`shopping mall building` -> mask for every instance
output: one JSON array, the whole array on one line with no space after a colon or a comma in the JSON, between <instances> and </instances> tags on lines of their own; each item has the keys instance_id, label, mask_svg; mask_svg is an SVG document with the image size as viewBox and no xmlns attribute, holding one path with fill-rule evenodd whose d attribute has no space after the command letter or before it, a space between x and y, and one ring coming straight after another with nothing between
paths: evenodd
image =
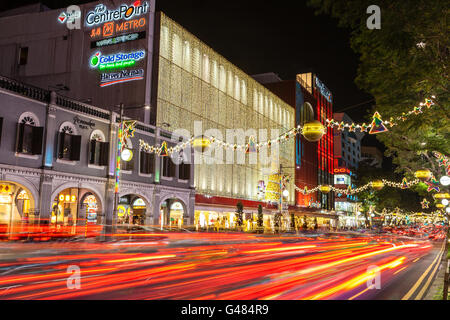
<instances>
[{"instance_id":1,"label":"shopping mall building","mask_svg":"<svg viewBox=\"0 0 450 320\"><path fill-rule=\"evenodd\" d=\"M118 112L116 105L124 103L126 117L139 120L141 128L152 128L136 131L143 134L149 130L159 131L163 128L168 140L171 132L185 132L187 136L198 136L210 130L218 131L230 146L241 143L234 137L232 141L225 138L228 129L244 129L244 135L239 136L247 143L251 135L258 143L275 138L296 126L295 104L291 105L234 65L178 24L162 13L155 13L155 1L107 1L79 5L79 12L73 8L50 10L38 5L11 10L0 15L0 57L0 75L69 97L77 103L102 112L109 117L98 119L89 114L79 115L89 121L103 121L107 127L103 132L107 138L111 129L105 122L113 122L112 115ZM291 176L291 183L285 186L289 194L283 199L285 214L298 200L293 183L296 176L296 156L295 139L289 139L272 148L279 151L267 162L249 163L250 155L239 149L230 155L233 159L244 153L244 161L225 164L215 161L209 164L193 164L187 184L182 181L157 180L157 173L150 179L144 175L124 175L121 193L137 194L133 190L156 190L158 184L173 188L173 198L179 198L185 213L184 220L202 226L210 225L219 220L230 225L234 222L237 202L243 202L245 219L249 220L256 214L258 206L262 204L267 225L271 223L271 218L278 209L275 205L267 202L264 193L270 175L280 173ZM318 167L306 183L332 184L332 157L327 153L333 142L327 137L315 147L304 144L303 150L307 153L307 148L316 148L314 165ZM75 174L85 174L77 171L84 167L88 176L107 185L113 168L101 169L52 161L52 172L72 168ZM135 210L142 210L143 204L154 207L146 219L159 222L160 201L149 191L147 195L141 194ZM331 103L322 89L309 92L321 105L313 104L316 117L325 118L331 111ZM48 211L48 204L64 189L52 186L46 201L38 205L39 183L35 182L34 208L40 208L41 215ZM29 164L30 159L17 156L14 150L9 162L1 161L17 170ZM104 203L109 203L110 187L97 187L98 205L105 212ZM333 202L331 196L314 195L313 202L331 210ZM32 161L34 170L49 170L45 163L48 152ZM134 204L132 196L126 200L123 196L120 201L125 212ZM220 152L214 151L207 156L196 154L195 159L219 159ZM142 138L149 144L153 144L151 135ZM133 141L133 150L139 154L138 145ZM57 132L61 124L57 122L52 130ZM11 121L19 121L20 115L15 114ZM48 117L43 107L42 118ZM228 157L231 147L223 153ZM61 176L60 180L65 182L66 176ZM166 198L162 190L160 199ZM198 134L199 123L203 130ZM173 210L181 208L177 203ZM156 145L161 137L156 136ZM35 176L38 181L42 173Z\"/></svg>"}]
</instances>

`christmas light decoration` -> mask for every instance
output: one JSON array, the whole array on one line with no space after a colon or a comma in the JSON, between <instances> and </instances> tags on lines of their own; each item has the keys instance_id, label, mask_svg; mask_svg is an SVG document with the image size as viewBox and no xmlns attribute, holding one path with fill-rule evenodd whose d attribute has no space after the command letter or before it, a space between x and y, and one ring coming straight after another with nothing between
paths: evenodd
<instances>
[{"instance_id":1,"label":"christmas light decoration","mask_svg":"<svg viewBox=\"0 0 450 320\"><path fill-rule=\"evenodd\" d=\"M302 134L307 141L312 142L316 142L320 140L324 134L325 134L326 130L324 126L321 122L317 121L313 121L305 124L304 125L302 129Z\"/></svg>"},{"instance_id":2,"label":"christmas light decoration","mask_svg":"<svg viewBox=\"0 0 450 320\"><path fill-rule=\"evenodd\" d=\"M426 169L420 169L415 172L415 177L423 181L426 181L430 179L432 175L432 172L430 170Z\"/></svg>"},{"instance_id":3,"label":"christmas light decoration","mask_svg":"<svg viewBox=\"0 0 450 320\"><path fill-rule=\"evenodd\" d=\"M161 146L160 150L159 151L159 156L164 157L169 156L169 152L168 150L167 143L168 142L164 141Z\"/></svg>"},{"instance_id":4,"label":"christmas light decoration","mask_svg":"<svg viewBox=\"0 0 450 320\"><path fill-rule=\"evenodd\" d=\"M348 195L352 195L360 193L374 186L379 186L379 183L383 184L383 187L386 186L397 188L403 188L401 189L409 188L416 185L420 183L420 180L417 179L412 181L407 181L405 177L402 182L398 183L392 181L384 180L386 179L375 181L370 182L365 185L358 188L353 189L349 186L347 189L342 189L331 186L324 186L320 185L312 189L306 188L302 189L296 186L295 187L296 191L306 195L319 191L323 191L320 189L324 188L324 191L327 191L327 188L330 188L330 191L337 193Z\"/></svg>"},{"instance_id":5,"label":"christmas light decoration","mask_svg":"<svg viewBox=\"0 0 450 320\"><path fill-rule=\"evenodd\" d=\"M327 194L332 190L331 187L332 186L324 185L319 187L321 188L319 189L322 193Z\"/></svg>"},{"instance_id":6,"label":"christmas light decoration","mask_svg":"<svg viewBox=\"0 0 450 320\"><path fill-rule=\"evenodd\" d=\"M375 190L380 190L384 187L384 183L380 180L376 180L371 183L371 187Z\"/></svg>"},{"instance_id":7,"label":"christmas light decoration","mask_svg":"<svg viewBox=\"0 0 450 320\"><path fill-rule=\"evenodd\" d=\"M376 113L373 116L373 121L371 127L371 131L370 129L369 134L376 134L388 131L388 129L384 126L383 121L381 118L381 116L378 112L374 112Z\"/></svg>"},{"instance_id":8,"label":"christmas light decoration","mask_svg":"<svg viewBox=\"0 0 450 320\"><path fill-rule=\"evenodd\" d=\"M247 144L246 151L244 152L249 153L256 153L258 151L257 148L256 141L255 137L251 136L249 139L249 143Z\"/></svg>"},{"instance_id":9,"label":"christmas light decoration","mask_svg":"<svg viewBox=\"0 0 450 320\"><path fill-rule=\"evenodd\" d=\"M266 189L265 196L265 200L271 202L277 202L279 201L281 192L280 187L280 177L278 174L274 174L269 176L268 183Z\"/></svg>"},{"instance_id":10,"label":"christmas light decoration","mask_svg":"<svg viewBox=\"0 0 450 320\"><path fill-rule=\"evenodd\" d=\"M278 138L257 143L255 137L250 137L249 142L243 145L232 144L210 137L203 136L200 138L192 138L188 141L171 148L169 151L179 151L192 145L195 148L206 148L213 144L226 149L240 150L246 153L258 152L261 147L271 147L295 138L298 133L301 133L307 141L314 142L319 141L326 132L327 127L333 128L337 126L337 130L343 131L347 128L351 132L355 131L358 129L362 132L366 132L370 128L370 134L376 134L388 131L385 125L395 126L399 124L394 121L406 121L409 116L413 114L423 114L422 107L414 107L414 109L395 118L391 117L389 121L383 121L380 114L376 111L373 117L373 121L371 125L364 123L361 125L353 123L347 124L343 122L339 122L333 119L326 119L326 126L318 121L313 121L289 130L278 137ZM149 145L143 141L140 141L141 148L145 149L148 152L153 152L157 154L165 154L165 152L161 152L161 147ZM439 160L440 166L447 166L447 174L450 175L450 163L446 157L437 152L434 154ZM429 108L435 103L430 99L426 99L425 103L421 103L421 106L425 105Z\"/></svg>"},{"instance_id":11,"label":"christmas light decoration","mask_svg":"<svg viewBox=\"0 0 450 320\"><path fill-rule=\"evenodd\" d=\"M439 183L432 174L432 178L431 176L430 181L429 181L424 182L426 183L428 187L427 192L436 191L436 192L440 192L440 189L438 185Z\"/></svg>"},{"instance_id":12,"label":"christmas light decoration","mask_svg":"<svg viewBox=\"0 0 450 320\"><path fill-rule=\"evenodd\" d=\"M201 136L194 139L192 144L195 151L202 153L206 151L210 146L211 144L211 140L203 136Z\"/></svg>"},{"instance_id":13,"label":"christmas light decoration","mask_svg":"<svg viewBox=\"0 0 450 320\"><path fill-rule=\"evenodd\" d=\"M422 209L428 209L429 207L429 201L426 201L428 200L424 198L422 202L421 201Z\"/></svg>"}]
</instances>

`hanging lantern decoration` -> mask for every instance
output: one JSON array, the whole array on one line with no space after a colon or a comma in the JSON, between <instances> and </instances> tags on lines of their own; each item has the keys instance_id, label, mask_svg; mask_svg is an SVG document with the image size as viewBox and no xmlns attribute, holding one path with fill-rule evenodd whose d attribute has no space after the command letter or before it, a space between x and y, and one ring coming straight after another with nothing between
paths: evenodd
<instances>
[{"instance_id":1,"label":"hanging lantern decoration","mask_svg":"<svg viewBox=\"0 0 450 320\"><path fill-rule=\"evenodd\" d=\"M311 122L305 123L302 129L302 134L307 141L312 142L316 142L320 140L325 133L325 129L324 125L320 122L316 120Z\"/></svg>"},{"instance_id":2,"label":"hanging lantern decoration","mask_svg":"<svg viewBox=\"0 0 450 320\"><path fill-rule=\"evenodd\" d=\"M384 187L384 183L380 180L376 180L376 181L371 182L371 186L374 190L378 191L382 189Z\"/></svg>"},{"instance_id":3,"label":"hanging lantern decoration","mask_svg":"<svg viewBox=\"0 0 450 320\"><path fill-rule=\"evenodd\" d=\"M450 199L450 194L448 193L438 193L434 195L434 198L437 199Z\"/></svg>"},{"instance_id":4,"label":"hanging lantern decoration","mask_svg":"<svg viewBox=\"0 0 450 320\"><path fill-rule=\"evenodd\" d=\"M331 191L331 187L327 185L324 185L320 186L320 191L325 194L327 194Z\"/></svg>"},{"instance_id":5,"label":"hanging lantern decoration","mask_svg":"<svg viewBox=\"0 0 450 320\"><path fill-rule=\"evenodd\" d=\"M422 181L428 181L432 176L432 172L430 170L426 169L420 169L415 172L415 177L421 180Z\"/></svg>"},{"instance_id":6,"label":"hanging lantern decoration","mask_svg":"<svg viewBox=\"0 0 450 320\"><path fill-rule=\"evenodd\" d=\"M440 203L439 203L435 205L437 206L436 207L439 209L444 209L445 207L446 206Z\"/></svg>"},{"instance_id":7,"label":"hanging lantern decoration","mask_svg":"<svg viewBox=\"0 0 450 320\"><path fill-rule=\"evenodd\" d=\"M211 140L206 137L202 135L202 136L197 137L194 139L192 143L194 150L200 153L203 153L209 148L211 144Z\"/></svg>"}]
</instances>

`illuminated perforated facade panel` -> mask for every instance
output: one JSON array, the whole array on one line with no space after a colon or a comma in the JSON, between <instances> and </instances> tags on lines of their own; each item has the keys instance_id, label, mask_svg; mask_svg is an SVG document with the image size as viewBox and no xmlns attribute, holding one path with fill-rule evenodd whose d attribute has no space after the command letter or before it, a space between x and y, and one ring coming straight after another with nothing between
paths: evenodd
<instances>
[{"instance_id":1,"label":"illuminated perforated facade panel","mask_svg":"<svg viewBox=\"0 0 450 320\"><path fill-rule=\"evenodd\" d=\"M166 16L161 13L158 65L157 111L154 120L157 126L170 125L169 130L184 129L194 132L194 121L202 121L203 131L212 128L221 130L225 138L225 129L279 129L281 134L295 126L294 109L242 71ZM254 165L231 165L213 164L213 165L195 165L195 185L198 192L221 196L257 200L258 180L267 180L268 176L260 164ZM280 159L283 166L283 172L294 176L295 146L292 139L280 146ZM294 201L294 188L290 185L290 202Z\"/></svg>"}]
</instances>

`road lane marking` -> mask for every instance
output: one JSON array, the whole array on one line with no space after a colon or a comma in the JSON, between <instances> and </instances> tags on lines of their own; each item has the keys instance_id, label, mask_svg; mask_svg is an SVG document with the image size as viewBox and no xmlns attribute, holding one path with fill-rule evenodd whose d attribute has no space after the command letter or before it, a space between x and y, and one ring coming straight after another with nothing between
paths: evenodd
<instances>
[{"instance_id":1,"label":"road lane marking","mask_svg":"<svg viewBox=\"0 0 450 320\"><path fill-rule=\"evenodd\" d=\"M395 272L394 275L400 272L405 269L407 268L405 267L404 267L400 269Z\"/></svg>"},{"instance_id":2,"label":"road lane marking","mask_svg":"<svg viewBox=\"0 0 450 320\"><path fill-rule=\"evenodd\" d=\"M422 258L418 258L414 260L413 263L414 263L421 259Z\"/></svg>"},{"instance_id":3,"label":"road lane marking","mask_svg":"<svg viewBox=\"0 0 450 320\"><path fill-rule=\"evenodd\" d=\"M352 300L356 298L369 290L371 288L366 288L366 289L355 295L348 299L348 300Z\"/></svg>"},{"instance_id":4,"label":"road lane marking","mask_svg":"<svg viewBox=\"0 0 450 320\"><path fill-rule=\"evenodd\" d=\"M444 249L445 240L440 251L433 262L430 265L427 269L417 281L414 285L409 291L402 299L403 300L409 300L409 299L414 293L420 285L424 279L430 271L435 263L439 260L439 256L440 256Z\"/></svg>"},{"instance_id":5,"label":"road lane marking","mask_svg":"<svg viewBox=\"0 0 450 320\"><path fill-rule=\"evenodd\" d=\"M429 286L431 281L436 273L440 265L441 260L444 253L444 251L442 251L441 255L440 253L440 258L433 271L430 275L427 281L421 290L416 297L415 300L421 300L422 298Z\"/></svg>"}]
</instances>

